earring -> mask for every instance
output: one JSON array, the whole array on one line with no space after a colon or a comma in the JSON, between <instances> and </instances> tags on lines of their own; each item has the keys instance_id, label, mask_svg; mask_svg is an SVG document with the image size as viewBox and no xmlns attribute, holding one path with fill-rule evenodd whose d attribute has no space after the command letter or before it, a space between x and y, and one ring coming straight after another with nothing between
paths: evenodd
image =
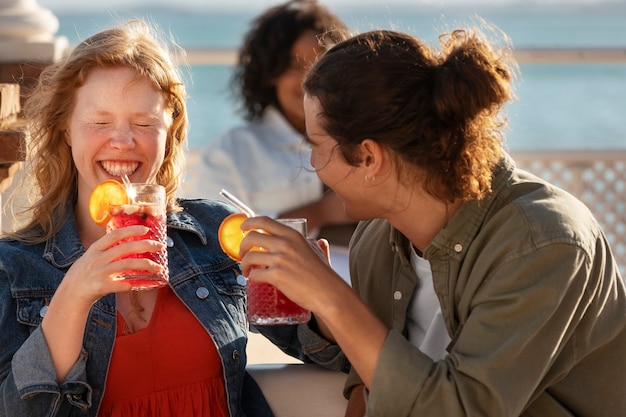
<instances>
[{"instance_id":1,"label":"earring","mask_svg":"<svg viewBox=\"0 0 626 417\"><path fill-rule=\"evenodd\" d=\"M365 178L366 182L373 182L375 179L375 177L371 177L370 179L370 177L366 175Z\"/></svg>"}]
</instances>

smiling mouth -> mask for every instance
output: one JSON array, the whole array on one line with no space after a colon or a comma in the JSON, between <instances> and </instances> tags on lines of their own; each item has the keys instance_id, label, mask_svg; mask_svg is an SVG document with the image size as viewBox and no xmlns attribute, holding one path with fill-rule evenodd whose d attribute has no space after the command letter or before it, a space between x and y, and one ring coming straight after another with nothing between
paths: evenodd
<instances>
[{"instance_id":1,"label":"smiling mouth","mask_svg":"<svg viewBox=\"0 0 626 417\"><path fill-rule=\"evenodd\" d=\"M109 175L113 176L120 177L124 175L129 176L135 172L139 166L139 162L131 162L109 161L100 161L101 166Z\"/></svg>"}]
</instances>

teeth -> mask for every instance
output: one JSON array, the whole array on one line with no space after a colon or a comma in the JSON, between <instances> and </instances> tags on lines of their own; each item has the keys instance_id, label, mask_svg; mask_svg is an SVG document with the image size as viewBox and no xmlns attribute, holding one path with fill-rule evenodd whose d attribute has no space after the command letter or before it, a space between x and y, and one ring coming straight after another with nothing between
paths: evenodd
<instances>
[{"instance_id":1,"label":"teeth","mask_svg":"<svg viewBox=\"0 0 626 417\"><path fill-rule=\"evenodd\" d=\"M121 176L125 175L130 176L137 168L139 164L138 162L121 162L101 161L101 165L106 172L113 176Z\"/></svg>"}]
</instances>

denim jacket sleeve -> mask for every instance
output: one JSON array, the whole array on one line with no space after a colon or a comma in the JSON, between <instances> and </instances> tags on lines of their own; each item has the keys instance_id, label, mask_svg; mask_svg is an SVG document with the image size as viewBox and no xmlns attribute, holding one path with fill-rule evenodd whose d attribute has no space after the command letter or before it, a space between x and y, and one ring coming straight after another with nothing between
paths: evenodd
<instances>
[{"instance_id":1,"label":"denim jacket sleeve","mask_svg":"<svg viewBox=\"0 0 626 417\"><path fill-rule=\"evenodd\" d=\"M305 362L313 362L325 368L338 371L347 372L350 368L350 364L339 346L325 339L314 330L314 317L311 322L297 325L277 326L266 326L255 328L255 330L262 334L278 347L284 352L289 355Z\"/></svg>"},{"instance_id":2,"label":"denim jacket sleeve","mask_svg":"<svg viewBox=\"0 0 626 417\"><path fill-rule=\"evenodd\" d=\"M63 415L73 407L84 409L91 404L91 390L86 381L86 353L83 352L63 383L57 384L56 373L45 338L39 326L33 327L16 321L15 312L20 310L10 293L10 287L7 280L3 280L0 291L3 299L12 301L3 302L0 308L0 366L0 417L45 416L56 416Z\"/></svg>"},{"instance_id":3,"label":"denim jacket sleeve","mask_svg":"<svg viewBox=\"0 0 626 417\"><path fill-rule=\"evenodd\" d=\"M84 410L91 405L91 387L87 384L86 369L87 353L83 351L63 383L59 385L56 380L56 373L48 347L40 327L39 326L16 352L11 362L13 389L14 385L15 404L5 404L6 408L12 410L11 416L31 416L37 414L34 410L38 410L44 405L51 415L58 415L53 410L60 410L65 399L72 405ZM19 414L15 411L20 409Z\"/></svg>"}]
</instances>

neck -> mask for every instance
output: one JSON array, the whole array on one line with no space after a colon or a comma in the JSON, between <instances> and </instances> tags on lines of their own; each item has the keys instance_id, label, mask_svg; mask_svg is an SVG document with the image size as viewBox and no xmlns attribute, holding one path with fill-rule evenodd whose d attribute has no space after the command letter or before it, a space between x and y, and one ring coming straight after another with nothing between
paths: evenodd
<instances>
[{"instance_id":1,"label":"neck","mask_svg":"<svg viewBox=\"0 0 626 417\"><path fill-rule=\"evenodd\" d=\"M411 203L406 209L399 213L395 213L388 218L391 224L410 240L412 244L419 253L423 253L425 249L432 241L438 233L446 227L450 219L461 205L461 201L457 201L450 203L445 203L428 196L411 199Z\"/></svg>"},{"instance_id":2,"label":"neck","mask_svg":"<svg viewBox=\"0 0 626 417\"><path fill-rule=\"evenodd\" d=\"M79 235L84 247L87 248L106 233L105 228L96 224L91 218L87 210L81 210L80 202L75 205L75 213L78 231Z\"/></svg>"}]
</instances>

